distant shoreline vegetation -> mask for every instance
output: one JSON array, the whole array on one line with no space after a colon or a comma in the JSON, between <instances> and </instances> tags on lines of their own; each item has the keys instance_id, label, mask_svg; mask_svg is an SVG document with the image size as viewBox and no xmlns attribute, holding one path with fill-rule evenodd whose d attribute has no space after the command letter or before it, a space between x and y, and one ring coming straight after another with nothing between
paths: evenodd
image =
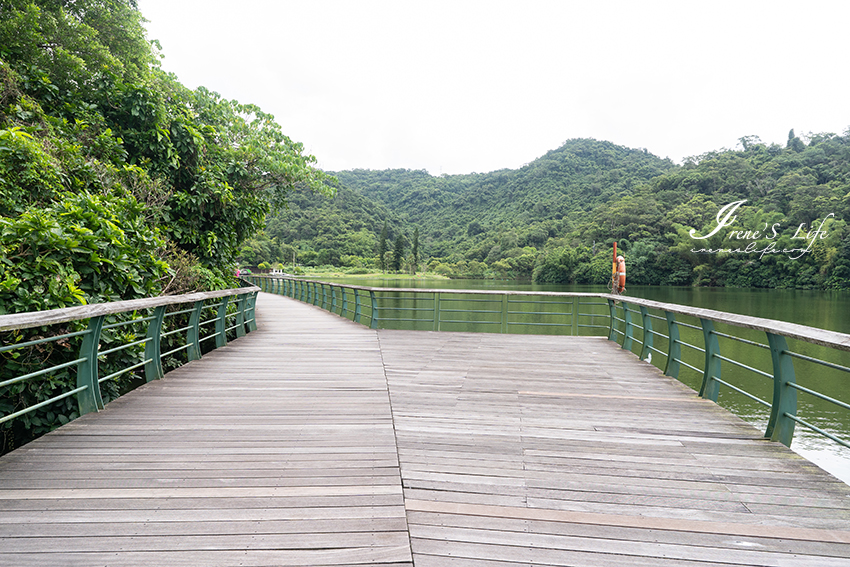
<instances>
[{"instance_id":1,"label":"distant shoreline vegetation","mask_svg":"<svg viewBox=\"0 0 850 567\"><path fill-rule=\"evenodd\" d=\"M786 145L764 144L755 136L742 137L739 149L714 151L688 159L681 167L646 152L592 139L574 139L519 169L479 174L433 176L422 170L352 170L333 173L339 181L338 194L330 200L303 191L291 194L289 209L268 217L265 230L244 242L239 260L255 265L264 262L380 271L379 240L385 222L388 228L387 242L406 241L408 252L414 231L419 230L420 262L413 262L408 253L399 272L423 271L453 278L523 279L556 284L600 284L610 277L612 244L615 240L626 259L629 284L636 285L668 285L816 289L850 289L850 235L846 221L850 212L850 133L798 136L791 129ZM734 202L744 202L734 212L735 220L702 241L690 234L708 235L718 224L718 213ZM393 251L391 244L385 251L384 267Z\"/></svg>"}]
</instances>

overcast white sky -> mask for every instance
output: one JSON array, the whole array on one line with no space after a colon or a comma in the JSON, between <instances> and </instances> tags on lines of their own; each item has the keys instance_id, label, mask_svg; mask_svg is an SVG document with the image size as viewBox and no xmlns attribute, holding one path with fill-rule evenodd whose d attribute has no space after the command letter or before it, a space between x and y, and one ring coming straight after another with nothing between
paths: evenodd
<instances>
[{"instance_id":1,"label":"overcast white sky","mask_svg":"<svg viewBox=\"0 0 850 567\"><path fill-rule=\"evenodd\" d=\"M429 0L423 1L321 0L137 0L148 21L149 38L161 40L165 67L191 89L202 85L232 99L255 104L276 117L284 132L318 158L318 166L326 170L403 168L428 170L432 175L480 172L519 167L572 138L589 137L644 149L675 161L712 150L735 147L743 135L759 135L764 142L786 143L788 131L843 133L850 125L848 35L850 1L655 1Z\"/></svg>"}]
</instances>

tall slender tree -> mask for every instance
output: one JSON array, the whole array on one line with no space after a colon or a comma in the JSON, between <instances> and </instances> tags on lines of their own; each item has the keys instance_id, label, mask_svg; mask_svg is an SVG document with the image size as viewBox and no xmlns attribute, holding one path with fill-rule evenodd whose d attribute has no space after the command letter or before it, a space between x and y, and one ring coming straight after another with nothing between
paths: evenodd
<instances>
[{"instance_id":1,"label":"tall slender tree","mask_svg":"<svg viewBox=\"0 0 850 567\"><path fill-rule=\"evenodd\" d=\"M399 232L396 238L395 243L393 254L392 265L393 270L397 272L402 269L404 253L404 248L405 248L403 236L401 232Z\"/></svg>"},{"instance_id":2,"label":"tall slender tree","mask_svg":"<svg viewBox=\"0 0 850 567\"><path fill-rule=\"evenodd\" d=\"M388 232L387 223L385 220L381 233L379 243L378 256L379 262L379 266L382 272L386 272L387 265L386 267L385 257L387 250L387 242Z\"/></svg>"},{"instance_id":3,"label":"tall slender tree","mask_svg":"<svg viewBox=\"0 0 850 567\"><path fill-rule=\"evenodd\" d=\"M416 274L417 269L419 261L419 229L417 225L414 232L412 252L413 266L413 274Z\"/></svg>"}]
</instances>

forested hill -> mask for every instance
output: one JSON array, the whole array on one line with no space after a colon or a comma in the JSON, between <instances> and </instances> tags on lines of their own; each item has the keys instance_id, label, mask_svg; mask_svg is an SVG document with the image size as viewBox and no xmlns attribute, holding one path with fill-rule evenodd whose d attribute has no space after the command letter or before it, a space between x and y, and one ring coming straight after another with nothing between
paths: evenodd
<instances>
[{"instance_id":1,"label":"forested hill","mask_svg":"<svg viewBox=\"0 0 850 567\"><path fill-rule=\"evenodd\" d=\"M792 129L785 145L765 144L752 135L740 139L740 149L713 151L687 160L681 167L646 152L590 139L574 139L521 168L481 174L432 176L424 171L399 170L334 172L341 186L335 201L304 196L294 198L292 208L269 221L267 232L243 250L246 257L291 260L294 249L303 264L376 268L379 233L387 220L391 245L400 231L407 243L408 260L415 228L420 232L420 262L417 266L455 277L534 278L537 282L598 284L608 279L611 243L616 239L627 259L631 284L717 285L752 287L850 288L850 240L846 223L850 210L850 132L797 137ZM689 236L711 234L720 208L743 200L735 212L736 223L701 241ZM811 231L826 219L822 233ZM256 254L264 246L271 254ZM283 247L289 256L274 253ZM781 252L801 248L805 253Z\"/></svg>"},{"instance_id":2,"label":"forested hill","mask_svg":"<svg viewBox=\"0 0 850 567\"><path fill-rule=\"evenodd\" d=\"M469 249L500 233L512 232L519 243L540 246L549 238L570 229L585 213L615 197L627 194L638 186L674 167L670 160L662 160L642 150L633 150L607 142L588 139L574 139L517 170L501 170L490 173L433 177L424 171L395 170L381 171L357 170L334 173L341 185L351 188L401 214L408 223L419 226L431 255L448 256L458 252L466 253Z\"/></svg>"},{"instance_id":3,"label":"forested hill","mask_svg":"<svg viewBox=\"0 0 850 567\"><path fill-rule=\"evenodd\" d=\"M415 226L420 228L423 257L442 259L443 271L455 275L484 276L489 267L486 261L494 245L505 249L498 259L524 256L525 267L515 273L519 277L531 277L534 261L528 259L553 238L573 229L599 204L629 193L652 178L672 169L674 165L642 150L629 149L612 143L578 138L516 170L503 170L481 174L433 176L423 170L357 170L332 173L339 181L338 195L330 200L304 191L291 194L289 208L270 218L265 232L245 243L241 257L247 264L292 260L293 250L301 264L375 268L380 231L386 220L391 244L401 231L410 252Z\"/></svg>"}]
</instances>

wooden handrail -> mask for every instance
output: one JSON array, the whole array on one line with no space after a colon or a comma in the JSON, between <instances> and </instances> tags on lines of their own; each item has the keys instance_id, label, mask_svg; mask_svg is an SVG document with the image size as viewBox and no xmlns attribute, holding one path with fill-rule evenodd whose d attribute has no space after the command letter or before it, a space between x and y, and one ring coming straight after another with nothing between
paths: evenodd
<instances>
[{"instance_id":1,"label":"wooden handrail","mask_svg":"<svg viewBox=\"0 0 850 567\"><path fill-rule=\"evenodd\" d=\"M43 326L143 309L200 301L242 294L247 292L260 291L259 287L252 286L247 287L179 295L173 295L77 306L57 309L6 315L0 316L0 331L5 331Z\"/></svg>"}]
</instances>

